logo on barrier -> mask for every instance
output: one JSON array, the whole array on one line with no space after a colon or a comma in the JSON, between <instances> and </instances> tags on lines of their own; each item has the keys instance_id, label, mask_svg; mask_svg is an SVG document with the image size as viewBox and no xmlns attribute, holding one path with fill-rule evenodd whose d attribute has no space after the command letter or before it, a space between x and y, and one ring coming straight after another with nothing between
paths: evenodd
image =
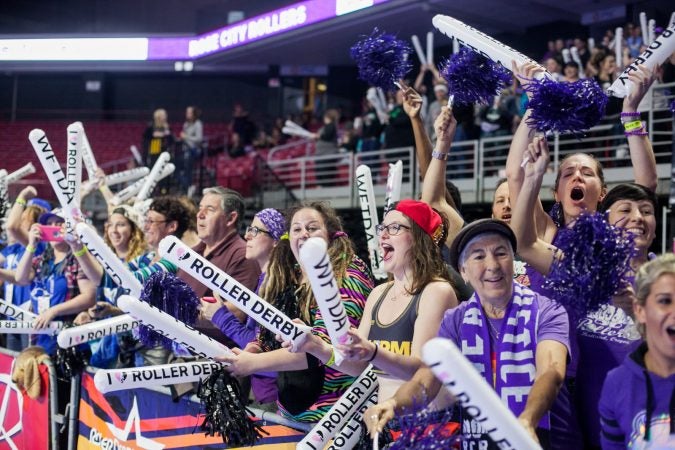
<instances>
[{"instance_id":1,"label":"logo on barrier","mask_svg":"<svg viewBox=\"0 0 675 450\"><path fill-rule=\"evenodd\" d=\"M141 419L138 410L137 399L134 395L132 406L123 430L110 423L106 422L107 427L117 440L121 442L126 442L132 430L132 426L136 437L136 445L147 450L159 450L164 449L165 445L151 439L142 436L140 423Z\"/></svg>"},{"instance_id":2,"label":"logo on barrier","mask_svg":"<svg viewBox=\"0 0 675 450\"><path fill-rule=\"evenodd\" d=\"M16 385L12 382L10 373L0 373L0 391L4 388L0 405L0 418L2 418L0 424L0 443L5 442L12 448L18 448L12 437L22 431L23 397Z\"/></svg>"}]
</instances>

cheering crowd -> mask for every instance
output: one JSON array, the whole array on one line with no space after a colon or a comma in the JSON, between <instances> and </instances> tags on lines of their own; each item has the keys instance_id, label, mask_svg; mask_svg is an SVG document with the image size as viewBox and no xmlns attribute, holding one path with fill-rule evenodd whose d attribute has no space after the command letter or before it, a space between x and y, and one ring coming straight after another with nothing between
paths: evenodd
<instances>
[{"instance_id":1,"label":"cheering crowd","mask_svg":"<svg viewBox=\"0 0 675 450\"><path fill-rule=\"evenodd\" d=\"M298 422L317 423L371 364L379 382L377 403L361 415L369 435L401 439L398 448L420 448L403 427L404 417L426 407L432 412L420 426L443 424L438 440L457 441L462 449L505 448L491 438L490 430L445 390L433 370L422 362L422 347L435 336L453 342L536 443L554 449L674 448L675 440L675 257L650 253L656 230L656 161L638 107L655 79L654 72L642 66L630 75L632 89L620 104L618 122L625 132L635 180L607 189L601 164L588 154L568 154L556 170L554 212L545 212L538 195L550 162L547 139L532 126L529 107L517 126L506 161L506 179L496 185L491 217L466 224L446 183L446 167L459 124L446 100L447 87L440 87L432 131L424 120L422 95L404 83L397 92L396 121L408 130L424 183L421 199L403 199L393 204L375 230L386 280L377 283L368 263L359 258L337 212L326 203L308 202L283 211L265 207L244 225L245 200L237 191L217 186L203 189L197 209L187 200L170 196L154 197L144 209L113 201L103 173L98 171L99 189L109 202L103 240L141 284L161 273L175 274L200 301L196 328L234 351L217 358L243 386L251 405ZM5 225L10 244L2 252L5 301L35 314L34 331L43 330L56 320L79 326L123 314L116 301L132 287L119 282L73 232L66 231L67 214L39 198L35 187L27 186L15 197ZM160 241L174 235L198 254L289 317L312 328L298 345L281 339L207 285L159 254ZM137 331L123 331L79 346L91 366L102 369L136 367L197 359L183 347L144 342ZM311 237L323 239L350 327L348 340L333 344L324 312L319 308L299 252ZM56 335L34 333L29 344L26 334L7 334L6 347L18 351L35 344L51 357L59 357ZM513 70L525 93L542 68L527 62ZM158 126L147 133L149 166L160 158L162 135ZM183 140L194 134L199 111L189 110ZM194 385L173 385L176 397L191 391ZM181 164L189 166L189 153Z\"/></svg>"}]
</instances>

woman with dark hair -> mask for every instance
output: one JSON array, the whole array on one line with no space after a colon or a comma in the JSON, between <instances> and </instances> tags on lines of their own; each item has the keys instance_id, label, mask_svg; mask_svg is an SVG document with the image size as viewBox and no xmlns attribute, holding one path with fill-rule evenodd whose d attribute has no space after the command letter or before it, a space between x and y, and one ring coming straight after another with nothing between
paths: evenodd
<instances>
[{"instance_id":1,"label":"woman with dark hair","mask_svg":"<svg viewBox=\"0 0 675 450\"><path fill-rule=\"evenodd\" d=\"M328 254L346 313L352 326L358 327L367 297L374 285L369 269L363 261L355 254L352 243L344 231L335 210L323 203L316 202L292 208L287 214L288 240L282 239L273 251L261 295L290 317L298 317L312 328L312 333L329 342L329 337L306 274L298 262L299 250L310 237L324 238L328 246ZM306 353L292 353L282 348L272 333L262 329L257 342L248 345L244 351L233 349L235 356L221 358L230 364L226 369L236 376L246 376L257 372L278 371L278 406L281 414L296 421L317 423L354 380L352 376L346 375L331 367L325 366L315 357Z\"/></svg>"},{"instance_id":2,"label":"woman with dark hair","mask_svg":"<svg viewBox=\"0 0 675 450\"><path fill-rule=\"evenodd\" d=\"M340 345L334 350L330 344L312 335L301 348L323 361L334 361L334 351L338 350L346 359L335 368L357 377L371 363L376 367L379 381L379 399L383 400L392 396L401 384L412 377L421 364L421 348L430 339L436 336L445 311L456 306L458 302L441 254L441 248L444 244L448 225L447 219L425 203L412 200L399 201L376 229L383 258L383 268L392 275L393 280L378 286L372 291L366 303L364 317L358 328L349 331L352 340L351 344ZM448 402L439 399L442 407Z\"/></svg>"},{"instance_id":3,"label":"woman with dark hair","mask_svg":"<svg viewBox=\"0 0 675 450\"><path fill-rule=\"evenodd\" d=\"M599 408L602 446L603 450L649 448L662 449L675 447L675 256L667 253L641 266L636 277L636 287L635 316L644 341L637 349L624 359L623 363L608 374L601 392Z\"/></svg>"}]
</instances>

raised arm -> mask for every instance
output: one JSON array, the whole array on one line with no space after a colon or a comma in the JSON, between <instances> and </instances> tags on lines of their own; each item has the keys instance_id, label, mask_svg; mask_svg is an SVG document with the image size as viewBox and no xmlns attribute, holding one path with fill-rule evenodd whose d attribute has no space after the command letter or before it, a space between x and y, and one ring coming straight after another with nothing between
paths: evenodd
<instances>
[{"instance_id":1,"label":"raised arm","mask_svg":"<svg viewBox=\"0 0 675 450\"><path fill-rule=\"evenodd\" d=\"M464 225L464 221L455 208L446 200L450 197L446 192L446 161L453 141L457 123L450 108L442 107L441 112L435 122L434 126L436 131L437 139L433 155L427 169L422 191L422 200L443 213L448 217L449 223L448 237L445 245L450 246L455 237Z\"/></svg>"},{"instance_id":2,"label":"raised arm","mask_svg":"<svg viewBox=\"0 0 675 450\"><path fill-rule=\"evenodd\" d=\"M80 266L80 268L88 280L89 280L97 286L99 285L104 274L104 269L96 259L89 252L79 240L73 236L72 239L67 239L67 241Z\"/></svg>"},{"instance_id":3,"label":"raised arm","mask_svg":"<svg viewBox=\"0 0 675 450\"><path fill-rule=\"evenodd\" d=\"M28 243L29 239L28 234L21 226L21 221L22 215L26 207L27 202L37 196L37 190L32 186L27 186L18 194L12 207L6 223L6 229L9 237L12 238L25 247Z\"/></svg>"},{"instance_id":4,"label":"raised arm","mask_svg":"<svg viewBox=\"0 0 675 450\"><path fill-rule=\"evenodd\" d=\"M40 241L40 229L38 224L33 224L28 233L28 241L24 253L17 266L15 274L15 281L17 285L25 286L31 282L35 276L35 272L32 265L32 261L36 250L36 247Z\"/></svg>"},{"instance_id":5,"label":"raised arm","mask_svg":"<svg viewBox=\"0 0 675 450\"><path fill-rule=\"evenodd\" d=\"M651 143L648 135L633 134L627 136L635 182L650 189L650 190L655 191L657 187L657 174L655 157ZM636 114L640 103L648 91L654 81L655 77L654 73L642 65L638 65L638 71L633 71L628 75L629 79L633 84L630 92L624 99L622 113L622 122L632 122L640 119L639 115L635 116L631 116L631 114ZM623 114L628 115L623 118Z\"/></svg>"},{"instance_id":6,"label":"raised arm","mask_svg":"<svg viewBox=\"0 0 675 450\"><path fill-rule=\"evenodd\" d=\"M529 159L525 171L519 199L515 204L512 212L511 227L517 239L519 255L536 270L543 274L548 274L555 254L551 246L537 236L535 220L535 205L540 204L538 195L549 161L548 145L545 138L536 136L528 146L526 155Z\"/></svg>"},{"instance_id":7,"label":"raised arm","mask_svg":"<svg viewBox=\"0 0 675 450\"><path fill-rule=\"evenodd\" d=\"M526 154L528 146L534 135L535 130L531 128L527 123L530 113L528 108L513 137L507 158L506 165L506 176L508 181L510 202L513 205L517 205L524 178L524 171L521 165ZM539 198L537 198L533 211L534 216L536 233L538 237L548 241L555 235L556 225L544 210ZM544 70L539 65L532 63L527 63L522 66L517 66L514 61L513 66L513 72L524 87L528 86L528 80L532 80L537 74ZM528 92L528 97L532 96Z\"/></svg>"}]
</instances>

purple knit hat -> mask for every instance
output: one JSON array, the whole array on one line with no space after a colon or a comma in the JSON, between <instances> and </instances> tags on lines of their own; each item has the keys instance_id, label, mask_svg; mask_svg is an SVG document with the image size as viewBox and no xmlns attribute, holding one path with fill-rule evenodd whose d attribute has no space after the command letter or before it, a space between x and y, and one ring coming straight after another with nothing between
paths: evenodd
<instances>
[{"instance_id":1,"label":"purple knit hat","mask_svg":"<svg viewBox=\"0 0 675 450\"><path fill-rule=\"evenodd\" d=\"M272 208L266 208L254 215L264 224L273 240L278 241L285 231L285 218L280 212Z\"/></svg>"}]
</instances>

